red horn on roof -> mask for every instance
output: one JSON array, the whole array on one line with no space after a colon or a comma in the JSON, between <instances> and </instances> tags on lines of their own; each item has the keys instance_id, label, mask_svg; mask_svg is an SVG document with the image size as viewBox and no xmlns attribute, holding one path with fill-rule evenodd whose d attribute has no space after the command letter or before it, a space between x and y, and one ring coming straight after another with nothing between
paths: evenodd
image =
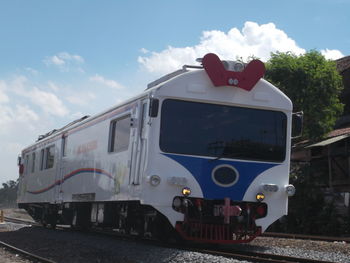
<instances>
[{"instance_id":1,"label":"red horn on roof","mask_svg":"<svg viewBox=\"0 0 350 263\"><path fill-rule=\"evenodd\" d=\"M233 86L241 88L245 90L250 91L260 79L264 76L265 70L264 63L259 60L252 60L245 68L242 72L238 72L230 71L226 70L222 62L217 55L212 53L207 53L203 58L202 63L204 68L212 82L214 86Z\"/></svg>"}]
</instances>

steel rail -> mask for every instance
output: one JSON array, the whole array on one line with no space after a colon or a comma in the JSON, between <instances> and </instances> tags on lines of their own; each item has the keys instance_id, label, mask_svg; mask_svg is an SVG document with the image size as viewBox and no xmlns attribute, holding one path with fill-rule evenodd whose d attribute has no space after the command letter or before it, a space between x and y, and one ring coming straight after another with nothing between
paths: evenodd
<instances>
[{"instance_id":1,"label":"steel rail","mask_svg":"<svg viewBox=\"0 0 350 263\"><path fill-rule=\"evenodd\" d=\"M205 253L213 255L226 257L230 258L234 258L239 260L243 260L256 262L279 263L297 262L298 263L333 263L335 262L326 261L311 259L295 257L281 255L261 253L257 252L243 251L233 251L231 252L227 251L215 250L201 249L196 250L201 253Z\"/></svg>"},{"instance_id":2,"label":"steel rail","mask_svg":"<svg viewBox=\"0 0 350 263\"><path fill-rule=\"evenodd\" d=\"M54 263L56 262L49 259L39 256L29 252L16 247L2 241L0 241L0 246L4 247L10 250L20 254L24 256L25 258L29 259L34 260L34 262L52 263Z\"/></svg>"},{"instance_id":3,"label":"steel rail","mask_svg":"<svg viewBox=\"0 0 350 263\"><path fill-rule=\"evenodd\" d=\"M310 240L317 241L338 242L343 242L350 243L350 237L332 237L313 235L306 235L300 234L284 233L270 232L266 232L262 234L262 237L273 237L282 238L295 239ZM19 223L35 225L40 225L42 224L36 222L24 219L21 219L4 216L5 221L7 221L15 223Z\"/></svg>"},{"instance_id":4,"label":"steel rail","mask_svg":"<svg viewBox=\"0 0 350 263\"><path fill-rule=\"evenodd\" d=\"M276 237L281 238L298 239L311 240L318 241L337 242L343 242L350 243L350 237L329 237L325 236L309 235L298 234L282 233L270 232L266 232L261 236L266 237Z\"/></svg>"},{"instance_id":5,"label":"steel rail","mask_svg":"<svg viewBox=\"0 0 350 263\"><path fill-rule=\"evenodd\" d=\"M36 262L50 263L54 263L56 262L34 254L9 244L2 241L0 241L0 246L4 247L10 250L20 254L27 258L34 260ZM33 225L37 225L37 223L28 220L13 218L5 216L4 215L5 222L20 223L20 224Z\"/></svg>"},{"instance_id":6,"label":"steel rail","mask_svg":"<svg viewBox=\"0 0 350 263\"><path fill-rule=\"evenodd\" d=\"M30 225L41 225L36 222L28 220L16 218L8 217L9 216L4 216L4 221L7 222L16 223Z\"/></svg>"}]
</instances>

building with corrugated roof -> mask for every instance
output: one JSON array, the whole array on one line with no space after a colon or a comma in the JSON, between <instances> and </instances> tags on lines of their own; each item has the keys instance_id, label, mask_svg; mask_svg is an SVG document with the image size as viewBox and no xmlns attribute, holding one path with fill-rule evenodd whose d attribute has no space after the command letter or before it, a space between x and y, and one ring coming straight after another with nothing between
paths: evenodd
<instances>
[{"instance_id":1,"label":"building with corrugated roof","mask_svg":"<svg viewBox=\"0 0 350 263\"><path fill-rule=\"evenodd\" d=\"M310 176L318 186L323 188L328 193L332 193L338 196L341 200L342 205L346 213L350 213L350 133L350 56L347 56L340 59L336 60L338 71L342 77L344 88L340 96L340 100L344 105L344 111L342 116L337 121L335 125L335 129L328 134L324 140L312 144L305 142L299 144L299 147L295 147L292 153L292 161L296 162L307 163L310 165Z\"/></svg>"}]
</instances>

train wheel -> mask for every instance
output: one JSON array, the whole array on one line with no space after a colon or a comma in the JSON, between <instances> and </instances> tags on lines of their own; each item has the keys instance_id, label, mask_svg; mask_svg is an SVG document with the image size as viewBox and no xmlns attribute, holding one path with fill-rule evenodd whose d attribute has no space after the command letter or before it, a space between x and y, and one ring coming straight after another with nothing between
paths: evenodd
<instances>
[{"instance_id":1,"label":"train wheel","mask_svg":"<svg viewBox=\"0 0 350 263\"><path fill-rule=\"evenodd\" d=\"M73 211L73 215L71 223L71 227L73 228L80 229L88 229L90 226L90 218L91 208L90 204L80 204L76 206L75 206Z\"/></svg>"},{"instance_id":2,"label":"train wheel","mask_svg":"<svg viewBox=\"0 0 350 263\"><path fill-rule=\"evenodd\" d=\"M72 219L71 224L70 223L71 228L75 229L77 226L77 211L75 210L73 211L73 215Z\"/></svg>"},{"instance_id":3,"label":"train wheel","mask_svg":"<svg viewBox=\"0 0 350 263\"><path fill-rule=\"evenodd\" d=\"M155 219L152 223L152 235L157 239L164 242L177 243L181 241L180 237L176 231L171 225L167 219L162 215L158 213Z\"/></svg>"},{"instance_id":4,"label":"train wheel","mask_svg":"<svg viewBox=\"0 0 350 263\"><path fill-rule=\"evenodd\" d=\"M50 226L52 229L56 229L57 221L58 217L57 219L57 215L56 213L51 215L50 214L50 218L49 222Z\"/></svg>"},{"instance_id":5,"label":"train wheel","mask_svg":"<svg viewBox=\"0 0 350 263\"><path fill-rule=\"evenodd\" d=\"M47 212L45 208L42 209L42 210L40 222L44 227L47 227L48 222L47 218L48 220L47 216Z\"/></svg>"},{"instance_id":6,"label":"train wheel","mask_svg":"<svg viewBox=\"0 0 350 263\"><path fill-rule=\"evenodd\" d=\"M57 223L55 222L51 222L50 225L52 229L56 229Z\"/></svg>"}]
</instances>

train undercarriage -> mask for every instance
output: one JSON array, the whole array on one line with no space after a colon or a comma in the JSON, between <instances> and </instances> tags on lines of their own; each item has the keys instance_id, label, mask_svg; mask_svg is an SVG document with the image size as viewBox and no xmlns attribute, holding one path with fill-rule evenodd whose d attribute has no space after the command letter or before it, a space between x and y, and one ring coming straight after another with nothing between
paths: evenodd
<instances>
[{"instance_id":1,"label":"train undercarriage","mask_svg":"<svg viewBox=\"0 0 350 263\"><path fill-rule=\"evenodd\" d=\"M40 223L44 226L54 228L58 225L69 225L73 228L78 229L101 228L109 229L124 235L130 235L145 238L164 239L177 238L176 232L169 222L166 217L157 211L152 206L142 205L136 201L126 201L124 202L96 202L98 203L83 202L56 204L45 204L41 203L31 204L19 204L19 208L25 209L34 220Z\"/></svg>"},{"instance_id":2,"label":"train undercarriage","mask_svg":"<svg viewBox=\"0 0 350 263\"><path fill-rule=\"evenodd\" d=\"M31 204L19 204L19 207L25 209L36 222L40 222L43 225L55 228L57 224L69 225L74 228L78 229L101 228L109 229L123 235L128 235L137 236L143 238L148 238L164 240L187 240L192 242L213 243L242 243L249 242L257 236L261 234L261 228L255 225L255 220L266 216L267 212L267 206L265 203L253 202L235 202L228 199L222 200L207 200L199 198L191 198L180 196L174 198L172 207L176 211L184 214L184 220L176 222L175 230L166 217L151 206L147 205L142 205L137 201L113 202L83 202L56 204L45 204L41 203Z\"/></svg>"}]
</instances>

